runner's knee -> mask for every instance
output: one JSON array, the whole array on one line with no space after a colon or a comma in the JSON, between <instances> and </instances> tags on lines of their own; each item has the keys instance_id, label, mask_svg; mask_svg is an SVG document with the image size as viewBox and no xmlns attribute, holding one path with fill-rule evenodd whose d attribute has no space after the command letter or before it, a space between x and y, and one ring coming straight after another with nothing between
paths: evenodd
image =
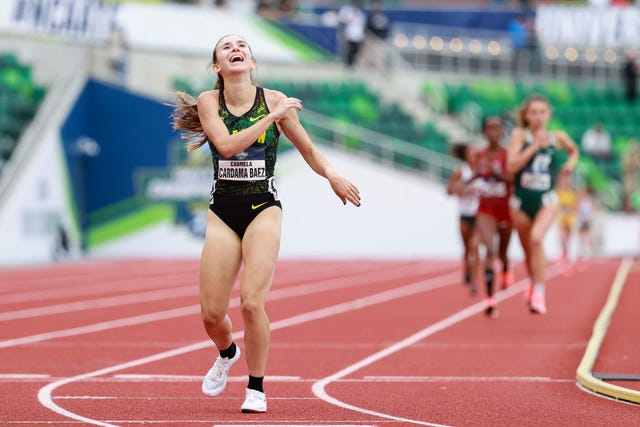
<instances>
[{"instance_id":1,"label":"runner's knee","mask_svg":"<svg viewBox=\"0 0 640 427\"><path fill-rule=\"evenodd\" d=\"M262 299L255 296L241 296L241 301L240 306L242 315L244 320L249 321L253 320L260 316L264 313L264 302Z\"/></svg>"},{"instance_id":2,"label":"runner's knee","mask_svg":"<svg viewBox=\"0 0 640 427\"><path fill-rule=\"evenodd\" d=\"M530 236L530 244L532 248L535 248L541 246L543 242L544 238L544 234L541 233L536 230L532 230L532 232Z\"/></svg>"},{"instance_id":3,"label":"runner's knee","mask_svg":"<svg viewBox=\"0 0 640 427\"><path fill-rule=\"evenodd\" d=\"M218 327L224 323L226 314L226 310L221 310L213 307L209 307L201 306L201 317L203 322L210 328L214 328Z\"/></svg>"}]
</instances>

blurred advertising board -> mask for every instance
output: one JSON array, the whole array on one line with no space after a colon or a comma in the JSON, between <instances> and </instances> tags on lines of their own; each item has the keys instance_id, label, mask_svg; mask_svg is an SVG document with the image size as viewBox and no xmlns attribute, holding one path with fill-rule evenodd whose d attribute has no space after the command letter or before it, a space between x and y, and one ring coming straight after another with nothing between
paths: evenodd
<instances>
[{"instance_id":1,"label":"blurred advertising board","mask_svg":"<svg viewBox=\"0 0 640 427\"><path fill-rule=\"evenodd\" d=\"M215 42L221 37L228 34L240 34L248 40L256 54L256 59L289 62L309 57L309 48L294 40L276 26L252 13L171 3L122 3L94 0L1 0L0 5L0 37L4 34L61 40L76 43L99 45L108 44L117 32L129 49L210 56Z\"/></svg>"},{"instance_id":2,"label":"blurred advertising board","mask_svg":"<svg viewBox=\"0 0 640 427\"><path fill-rule=\"evenodd\" d=\"M610 7L553 5L542 5L537 8L536 19L536 29L539 39L543 45L604 48L628 48L640 46L640 8L631 6Z\"/></svg>"}]
</instances>

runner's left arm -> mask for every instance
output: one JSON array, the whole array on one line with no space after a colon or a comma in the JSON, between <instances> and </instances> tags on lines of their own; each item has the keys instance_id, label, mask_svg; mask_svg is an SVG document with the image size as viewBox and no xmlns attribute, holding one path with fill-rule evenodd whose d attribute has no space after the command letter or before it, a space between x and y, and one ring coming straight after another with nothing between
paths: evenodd
<instances>
[{"instance_id":1,"label":"runner's left arm","mask_svg":"<svg viewBox=\"0 0 640 427\"><path fill-rule=\"evenodd\" d=\"M566 162L563 166L563 171L568 174L572 173L577 165L579 158L579 150L576 144L566 132L562 131L557 131L555 134L556 138L560 145L568 154L568 158Z\"/></svg>"},{"instance_id":2,"label":"runner's left arm","mask_svg":"<svg viewBox=\"0 0 640 427\"><path fill-rule=\"evenodd\" d=\"M288 139L292 142L309 166L318 174L328 180L333 190L345 205L348 201L356 206L360 206L361 202L359 191L356 186L337 172L316 147L300 122L296 111L291 109L277 122L279 126Z\"/></svg>"}]
</instances>

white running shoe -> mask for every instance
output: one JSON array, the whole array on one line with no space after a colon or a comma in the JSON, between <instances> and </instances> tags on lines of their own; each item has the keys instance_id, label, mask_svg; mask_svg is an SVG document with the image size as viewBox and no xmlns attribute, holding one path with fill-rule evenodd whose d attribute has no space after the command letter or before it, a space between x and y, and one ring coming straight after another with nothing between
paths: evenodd
<instances>
[{"instance_id":1,"label":"white running shoe","mask_svg":"<svg viewBox=\"0 0 640 427\"><path fill-rule=\"evenodd\" d=\"M224 358L220 356L217 357L215 363L205 376L202 383L202 390L205 395L212 397L218 395L225 389L227 382L228 374L231 367L240 357L240 347L236 345L236 352L233 358Z\"/></svg>"},{"instance_id":2,"label":"white running shoe","mask_svg":"<svg viewBox=\"0 0 640 427\"><path fill-rule=\"evenodd\" d=\"M267 405L265 393L252 389L246 388L246 396L244 401L241 407L241 412L246 413L263 413L267 411Z\"/></svg>"}]
</instances>

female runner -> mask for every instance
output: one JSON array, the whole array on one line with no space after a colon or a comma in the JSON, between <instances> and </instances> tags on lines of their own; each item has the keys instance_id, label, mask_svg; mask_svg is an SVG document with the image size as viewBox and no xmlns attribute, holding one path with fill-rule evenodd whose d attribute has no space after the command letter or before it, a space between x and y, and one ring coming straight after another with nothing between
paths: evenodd
<instances>
[{"instance_id":1,"label":"female runner","mask_svg":"<svg viewBox=\"0 0 640 427\"><path fill-rule=\"evenodd\" d=\"M270 339L269 320L265 311L265 301L271 285L280 244L282 211L274 180L274 171L279 135L284 133L315 172L327 179L332 189L344 204L361 205L358 189L334 170L314 145L299 120L295 110L302 110L301 101L276 91L256 86L251 76L256 64L247 40L237 35L229 35L220 39L213 50L212 69L218 77L215 88L200 94L196 103L184 94L179 94L174 114L174 128L185 131L185 137L199 139L187 147L193 150L207 143L212 153L214 176L206 233L200 264L200 305L205 330L219 351L219 355L203 379L202 390L207 396L216 396L224 390L230 367L240 358L240 348L232 339L232 324L227 312L233 286L242 263L245 267L240 286L240 306L244 324L244 339L249 379L241 412L266 412L267 406L263 385Z\"/></svg>"},{"instance_id":2,"label":"female runner","mask_svg":"<svg viewBox=\"0 0 640 427\"><path fill-rule=\"evenodd\" d=\"M554 182L558 169L562 168L562 173L571 174L577 163L579 156L578 148L571 138L563 131L548 131L547 126L552 114L551 106L547 99L538 95L526 98L519 112L520 126L513 130L507 152L507 171L515 175L515 190L510 202L512 220L517 231L521 242L531 283L525 295L532 313L545 314L547 310L545 296L545 278L546 262L543 245L545 235L558 213L558 198L554 188ZM556 155L559 149L568 152L568 158L564 165L559 165L559 160Z\"/></svg>"}]
</instances>

